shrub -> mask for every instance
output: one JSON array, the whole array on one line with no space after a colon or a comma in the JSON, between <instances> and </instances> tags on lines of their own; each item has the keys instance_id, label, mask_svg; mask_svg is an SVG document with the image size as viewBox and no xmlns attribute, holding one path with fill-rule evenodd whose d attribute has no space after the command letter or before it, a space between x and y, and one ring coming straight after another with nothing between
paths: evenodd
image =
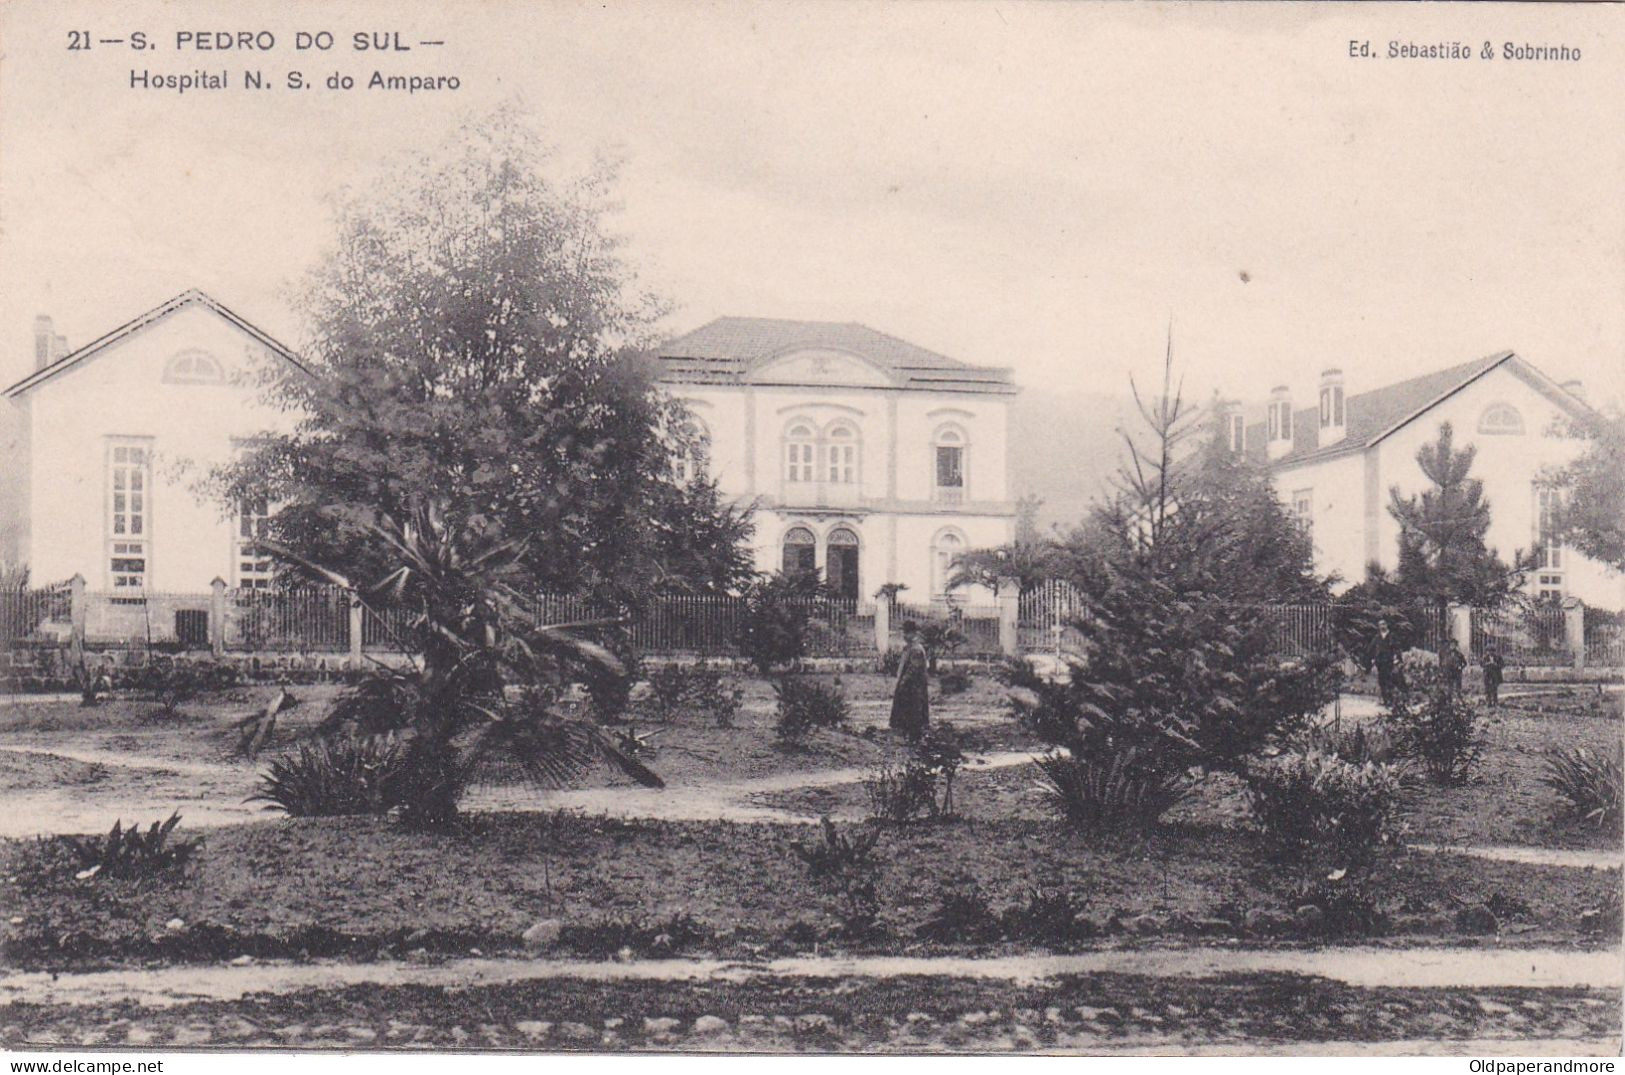
<instances>
[{"instance_id":1,"label":"shrub","mask_svg":"<svg viewBox=\"0 0 1625 1075\"><path fill-rule=\"evenodd\" d=\"M1379 934L1386 931L1390 918L1387 906L1374 882L1367 878L1356 878L1352 876L1335 881L1319 877L1301 883L1293 890L1292 901L1294 907L1307 905L1319 908L1322 912L1318 932L1328 937L1359 937Z\"/></svg>"},{"instance_id":2,"label":"shrub","mask_svg":"<svg viewBox=\"0 0 1625 1075\"><path fill-rule=\"evenodd\" d=\"M1424 663L1407 662L1409 688L1395 694L1384 716L1403 751L1419 760L1432 780L1443 786L1461 786L1469 782L1483 754L1484 742L1477 706L1463 692L1455 691L1441 681L1436 671Z\"/></svg>"},{"instance_id":3,"label":"shrub","mask_svg":"<svg viewBox=\"0 0 1625 1075\"><path fill-rule=\"evenodd\" d=\"M800 660L806 654L809 623L814 603L824 592L824 585L815 573L785 574L781 572L756 581L745 592L744 607L734 640L741 651L762 675Z\"/></svg>"},{"instance_id":4,"label":"shrub","mask_svg":"<svg viewBox=\"0 0 1625 1075\"><path fill-rule=\"evenodd\" d=\"M1001 914L1002 929L1006 936L1039 942L1060 943L1084 939L1091 935L1093 928L1082 916L1087 908L1088 900L1065 889L1050 890L1030 888L1025 903L1011 906Z\"/></svg>"},{"instance_id":5,"label":"shrub","mask_svg":"<svg viewBox=\"0 0 1625 1075\"><path fill-rule=\"evenodd\" d=\"M1394 815L1400 791L1399 773L1395 766L1372 762L1356 763L1313 749L1305 751L1291 750L1251 766L1246 775L1251 811L1269 840L1279 852L1293 861L1346 867L1366 863L1394 837Z\"/></svg>"},{"instance_id":6,"label":"shrub","mask_svg":"<svg viewBox=\"0 0 1625 1075\"><path fill-rule=\"evenodd\" d=\"M973 677L969 671L961 668L950 668L940 674L938 682L941 693L945 696L951 696L965 693L972 687Z\"/></svg>"},{"instance_id":7,"label":"shrub","mask_svg":"<svg viewBox=\"0 0 1625 1075\"><path fill-rule=\"evenodd\" d=\"M1033 762L1039 771L1039 786L1046 800L1070 823L1084 829L1109 828L1142 829L1151 827L1165 812L1189 795L1194 782L1186 771L1171 772L1162 767L1161 760L1142 747L1130 746L1109 755L1099 757L1054 751Z\"/></svg>"},{"instance_id":8,"label":"shrub","mask_svg":"<svg viewBox=\"0 0 1625 1075\"><path fill-rule=\"evenodd\" d=\"M923 818L939 819L954 816L953 783L966 758L959 745L957 733L951 724L944 723L931 727L911 750L901 768L884 761L865 785L869 796L872 816L879 820L895 823L904 823Z\"/></svg>"},{"instance_id":9,"label":"shrub","mask_svg":"<svg viewBox=\"0 0 1625 1075\"><path fill-rule=\"evenodd\" d=\"M297 753L273 760L250 801L266 801L269 809L279 809L294 817L338 816L363 814L382 815L405 801L408 768L399 739L392 735L338 737L300 746Z\"/></svg>"},{"instance_id":10,"label":"shrub","mask_svg":"<svg viewBox=\"0 0 1625 1075\"><path fill-rule=\"evenodd\" d=\"M653 705L657 719L669 720L686 711L708 714L718 727L730 727L743 702L743 691L730 681L725 680L721 672L702 661L692 666L670 665L657 670L649 676Z\"/></svg>"},{"instance_id":11,"label":"shrub","mask_svg":"<svg viewBox=\"0 0 1625 1075\"><path fill-rule=\"evenodd\" d=\"M773 689L777 698L777 734L786 741L798 741L815 728L835 728L844 723L849 715L849 707L839 680L826 681L809 676L783 676L773 682Z\"/></svg>"},{"instance_id":12,"label":"shrub","mask_svg":"<svg viewBox=\"0 0 1625 1075\"><path fill-rule=\"evenodd\" d=\"M916 929L916 935L922 939L946 943L962 942L971 943L997 940L1002 933L1002 927L998 917L993 912L985 895L971 882L961 888L948 893L937 908Z\"/></svg>"},{"instance_id":13,"label":"shrub","mask_svg":"<svg viewBox=\"0 0 1625 1075\"><path fill-rule=\"evenodd\" d=\"M922 624L920 630L920 641L927 654L928 671L936 673L939 658L952 655L966 640L965 635L952 623L939 621Z\"/></svg>"},{"instance_id":14,"label":"shrub","mask_svg":"<svg viewBox=\"0 0 1625 1075\"><path fill-rule=\"evenodd\" d=\"M900 669L902 656L902 651L894 648L888 648L877 658L876 669L879 674L891 677L895 677Z\"/></svg>"},{"instance_id":15,"label":"shrub","mask_svg":"<svg viewBox=\"0 0 1625 1075\"><path fill-rule=\"evenodd\" d=\"M1391 731L1380 726L1361 723L1346 726L1330 720L1311 725L1289 741L1292 748L1304 752L1313 750L1356 764L1363 764L1367 762L1394 763L1401 755L1400 746Z\"/></svg>"},{"instance_id":16,"label":"shrub","mask_svg":"<svg viewBox=\"0 0 1625 1075\"><path fill-rule=\"evenodd\" d=\"M117 820L106 837L60 837L59 841L77 861L79 866L78 878L107 877L126 879L149 878L174 868L183 867L200 845L200 840L169 839L181 820L176 811L165 822L154 821L146 831L135 825L125 830Z\"/></svg>"},{"instance_id":17,"label":"shrub","mask_svg":"<svg viewBox=\"0 0 1625 1075\"><path fill-rule=\"evenodd\" d=\"M1625 804L1625 782L1622 778L1622 763L1619 750L1607 756L1580 746L1576 748L1558 748L1548 752L1543 782L1556 791L1567 803L1566 812L1602 827L1617 829L1620 825Z\"/></svg>"},{"instance_id":18,"label":"shrub","mask_svg":"<svg viewBox=\"0 0 1625 1075\"><path fill-rule=\"evenodd\" d=\"M872 930L880 909L878 890L879 864L873 853L880 836L879 829L869 828L852 837L839 831L827 815L820 820L822 842L794 842L791 849L807 866L809 876L817 886L836 897L843 927L849 935L859 936Z\"/></svg>"}]
</instances>

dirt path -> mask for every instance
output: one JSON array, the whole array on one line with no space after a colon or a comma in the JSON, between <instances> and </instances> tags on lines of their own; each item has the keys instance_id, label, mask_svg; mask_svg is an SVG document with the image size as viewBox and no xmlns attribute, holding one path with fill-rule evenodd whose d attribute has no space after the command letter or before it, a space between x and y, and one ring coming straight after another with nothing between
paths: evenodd
<instances>
[{"instance_id":1,"label":"dirt path","mask_svg":"<svg viewBox=\"0 0 1625 1075\"><path fill-rule=\"evenodd\" d=\"M462 988L554 979L597 981L737 982L782 977L883 979L913 976L1005 981L1022 986L1066 975L1110 973L1199 980L1241 974L1282 973L1313 976L1356 987L1618 989L1622 982L1622 952L1551 949L1502 950L1448 947L1420 948L1238 949L1184 947L991 957L804 956L749 963L699 959L648 959L619 962L536 959L465 958L434 964L396 961L189 965L70 974L20 973L0 979L0 1002L82 1006L127 1003L163 1007L209 1000L235 1000L254 993L278 994L364 985Z\"/></svg>"}]
</instances>

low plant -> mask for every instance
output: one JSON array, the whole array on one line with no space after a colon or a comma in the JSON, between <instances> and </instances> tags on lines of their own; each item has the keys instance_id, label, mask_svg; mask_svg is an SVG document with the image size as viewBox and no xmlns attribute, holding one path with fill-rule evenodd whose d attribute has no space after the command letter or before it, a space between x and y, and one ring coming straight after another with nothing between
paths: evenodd
<instances>
[{"instance_id":1,"label":"low plant","mask_svg":"<svg viewBox=\"0 0 1625 1075\"><path fill-rule=\"evenodd\" d=\"M1150 829L1162 815L1189 795L1195 783L1187 771L1168 771L1148 748L1130 745L1108 755L1094 756L1057 750L1033 761L1039 773L1037 784L1044 798L1063 818L1081 829Z\"/></svg>"},{"instance_id":2,"label":"low plant","mask_svg":"<svg viewBox=\"0 0 1625 1075\"><path fill-rule=\"evenodd\" d=\"M973 684L973 677L969 671L955 666L944 671L939 675L938 683L942 696L953 696L968 692Z\"/></svg>"},{"instance_id":3,"label":"low plant","mask_svg":"<svg viewBox=\"0 0 1625 1075\"><path fill-rule=\"evenodd\" d=\"M1290 740L1290 746L1301 751L1315 750L1355 764L1363 764L1367 762L1394 763L1401 758L1401 745L1390 730L1377 724L1357 723L1346 725L1336 721L1325 721L1312 724Z\"/></svg>"},{"instance_id":4,"label":"low plant","mask_svg":"<svg viewBox=\"0 0 1625 1075\"><path fill-rule=\"evenodd\" d=\"M725 678L721 672L702 661L690 666L670 665L658 669L649 676L653 714L657 719L671 720L686 712L706 714L719 727L731 727L743 702L743 690L734 682Z\"/></svg>"},{"instance_id":5,"label":"low plant","mask_svg":"<svg viewBox=\"0 0 1625 1075\"><path fill-rule=\"evenodd\" d=\"M1625 805L1625 779L1622 775L1622 761L1618 750L1605 754L1582 747L1554 749L1548 752L1542 781L1557 792L1566 803L1565 812L1602 827L1616 829L1620 826Z\"/></svg>"},{"instance_id":6,"label":"low plant","mask_svg":"<svg viewBox=\"0 0 1625 1075\"><path fill-rule=\"evenodd\" d=\"M145 879L185 866L202 842L197 839L170 839L181 818L175 811L166 821L154 821L146 830L134 824L126 830L117 820L106 837L60 837L60 842L79 863L77 878L107 877L125 879Z\"/></svg>"},{"instance_id":7,"label":"low plant","mask_svg":"<svg viewBox=\"0 0 1625 1075\"><path fill-rule=\"evenodd\" d=\"M888 648L877 658L876 669L879 674L890 677L895 677L900 669L902 657L902 651L894 648Z\"/></svg>"},{"instance_id":8,"label":"low plant","mask_svg":"<svg viewBox=\"0 0 1625 1075\"><path fill-rule=\"evenodd\" d=\"M838 912L844 929L849 935L860 936L873 930L880 909L879 890L879 863L873 853L881 834L878 828L868 827L853 835L840 831L828 816L820 820L821 839L816 842L793 842L792 852L806 864L809 877L817 886L838 900Z\"/></svg>"},{"instance_id":9,"label":"low plant","mask_svg":"<svg viewBox=\"0 0 1625 1075\"><path fill-rule=\"evenodd\" d=\"M920 627L920 641L927 654L928 670L932 673L936 673L939 658L952 656L955 651L966 642L966 636L951 622L927 622Z\"/></svg>"},{"instance_id":10,"label":"low plant","mask_svg":"<svg viewBox=\"0 0 1625 1075\"><path fill-rule=\"evenodd\" d=\"M1326 937L1359 937L1376 935L1385 932L1391 920L1387 902L1383 897L1375 880L1367 876L1350 874L1335 880L1319 877L1299 883L1293 890L1291 901L1294 908L1306 905L1319 908L1317 932Z\"/></svg>"},{"instance_id":11,"label":"low plant","mask_svg":"<svg viewBox=\"0 0 1625 1075\"><path fill-rule=\"evenodd\" d=\"M1083 917L1088 905L1088 899L1064 888L1044 889L1035 887L1028 890L1025 902L1008 907L1000 916L1003 933L1009 937L1054 944L1086 939L1094 929Z\"/></svg>"},{"instance_id":12,"label":"low plant","mask_svg":"<svg viewBox=\"0 0 1625 1075\"><path fill-rule=\"evenodd\" d=\"M865 785L870 801L872 816L878 820L899 824L922 819L940 819L955 816L955 805L953 795L955 777L966 761L952 724L943 723L931 727L911 749L900 766L888 760L882 763Z\"/></svg>"},{"instance_id":13,"label":"low plant","mask_svg":"<svg viewBox=\"0 0 1625 1075\"><path fill-rule=\"evenodd\" d=\"M1384 717L1402 751L1420 762L1431 780L1442 786L1463 786L1471 780L1484 753L1485 743L1478 708L1464 693L1453 689L1439 678L1435 669L1419 661L1410 665L1408 689L1394 693Z\"/></svg>"},{"instance_id":14,"label":"low plant","mask_svg":"<svg viewBox=\"0 0 1625 1075\"><path fill-rule=\"evenodd\" d=\"M1316 749L1288 750L1252 765L1245 775L1252 814L1277 853L1291 862L1344 868L1365 864L1396 837L1395 818L1400 792L1400 773L1394 765L1371 762L1355 763Z\"/></svg>"},{"instance_id":15,"label":"low plant","mask_svg":"<svg viewBox=\"0 0 1625 1075\"><path fill-rule=\"evenodd\" d=\"M386 735L341 736L301 745L296 753L272 760L251 800L268 802L267 809L279 809L293 817L360 815L383 815L404 802L409 777L405 754L397 737Z\"/></svg>"},{"instance_id":16,"label":"low plant","mask_svg":"<svg viewBox=\"0 0 1625 1075\"><path fill-rule=\"evenodd\" d=\"M1003 934L1003 927L998 916L994 914L986 896L974 883L965 883L962 887L948 891L938 906L916 929L916 936L922 939L944 943L975 943L996 940Z\"/></svg>"},{"instance_id":17,"label":"low plant","mask_svg":"<svg viewBox=\"0 0 1625 1075\"><path fill-rule=\"evenodd\" d=\"M825 681L816 677L788 675L773 681L773 687L777 700L777 715L776 730L781 739L792 742L799 741L813 729L831 729L841 726L849 717L850 709L839 679Z\"/></svg>"}]
</instances>

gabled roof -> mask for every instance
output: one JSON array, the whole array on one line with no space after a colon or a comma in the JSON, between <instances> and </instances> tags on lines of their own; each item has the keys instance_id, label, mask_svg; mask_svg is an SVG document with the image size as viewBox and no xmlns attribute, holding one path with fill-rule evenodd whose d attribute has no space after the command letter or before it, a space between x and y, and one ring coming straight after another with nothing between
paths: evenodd
<instances>
[{"instance_id":1,"label":"gabled roof","mask_svg":"<svg viewBox=\"0 0 1625 1075\"><path fill-rule=\"evenodd\" d=\"M1331 458L1371 447L1431 408L1493 370L1503 366L1579 418L1589 418L1593 412L1585 402L1567 392L1526 361L1509 350L1350 396L1345 399L1346 433L1343 440L1324 447L1320 446L1318 405L1293 411L1293 450L1270 464L1278 467ZM1249 454L1264 460L1267 446L1265 423L1259 422L1246 428L1246 447Z\"/></svg>"},{"instance_id":2,"label":"gabled roof","mask_svg":"<svg viewBox=\"0 0 1625 1075\"><path fill-rule=\"evenodd\" d=\"M239 329L272 352L305 372L309 372L291 350L211 297L195 289L190 289L40 369L7 388L3 394L8 397L15 397L57 376L167 316L193 303L201 304Z\"/></svg>"},{"instance_id":3,"label":"gabled roof","mask_svg":"<svg viewBox=\"0 0 1625 1075\"><path fill-rule=\"evenodd\" d=\"M856 354L889 372L903 387L963 392L1014 393L1009 369L970 365L857 323L734 317L721 317L654 349L663 380L688 383L743 384L747 371L758 362L803 349L826 349Z\"/></svg>"}]
</instances>

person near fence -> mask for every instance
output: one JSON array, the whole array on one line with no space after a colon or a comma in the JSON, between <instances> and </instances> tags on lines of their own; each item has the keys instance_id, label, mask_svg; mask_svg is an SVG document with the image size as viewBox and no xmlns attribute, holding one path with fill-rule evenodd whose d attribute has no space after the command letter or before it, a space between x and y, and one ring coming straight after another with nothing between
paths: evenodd
<instances>
[{"instance_id":1,"label":"person near fence","mask_svg":"<svg viewBox=\"0 0 1625 1075\"><path fill-rule=\"evenodd\" d=\"M1481 660L1483 675L1483 684L1486 702L1491 707L1498 707L1498 692L1503 679L1504 659L1498 652L1491 651L1484 654Z\"/></svg>"},{"instance_id":2,"label":"person near fence","mask_svg":"<svg viewBox=\"0 0 1625 1075\"><path fill-rule=\"evenodd\" d=\"M1461 692L1463 688L1463 677L1467 662L1458 641L1452 638L1447 645L1441 659L1441 668L1445 682L1456 692Z\"/></svg>"},{"instance_id":3,"label":"person near fence","mask_svg":"<svg viewBox=\"0 0 1625 1075\"><path fill-rule=\"evenodd\" d=\"M1382 702L1386 705L1392 702L1396 687L1403 686L1399 681L1399 660L1402 650L1397 637L1390 631L1387 619L1379 619L1376 633L1368 647L1364 667L1375 669Z\"/></svg>"},{"instance_id":4,"label":"person near fence","mask_svg":"<svg viewBox=\"0 0 1625 1075\"><path fill-rule=\"evenodd\" d=\"M904 641L891 707L890 727L911 739L916 739L923 735L929 722L928 658L921 640L918 624L909 619L902 626Z\"/></svg>"}]
</instances>

